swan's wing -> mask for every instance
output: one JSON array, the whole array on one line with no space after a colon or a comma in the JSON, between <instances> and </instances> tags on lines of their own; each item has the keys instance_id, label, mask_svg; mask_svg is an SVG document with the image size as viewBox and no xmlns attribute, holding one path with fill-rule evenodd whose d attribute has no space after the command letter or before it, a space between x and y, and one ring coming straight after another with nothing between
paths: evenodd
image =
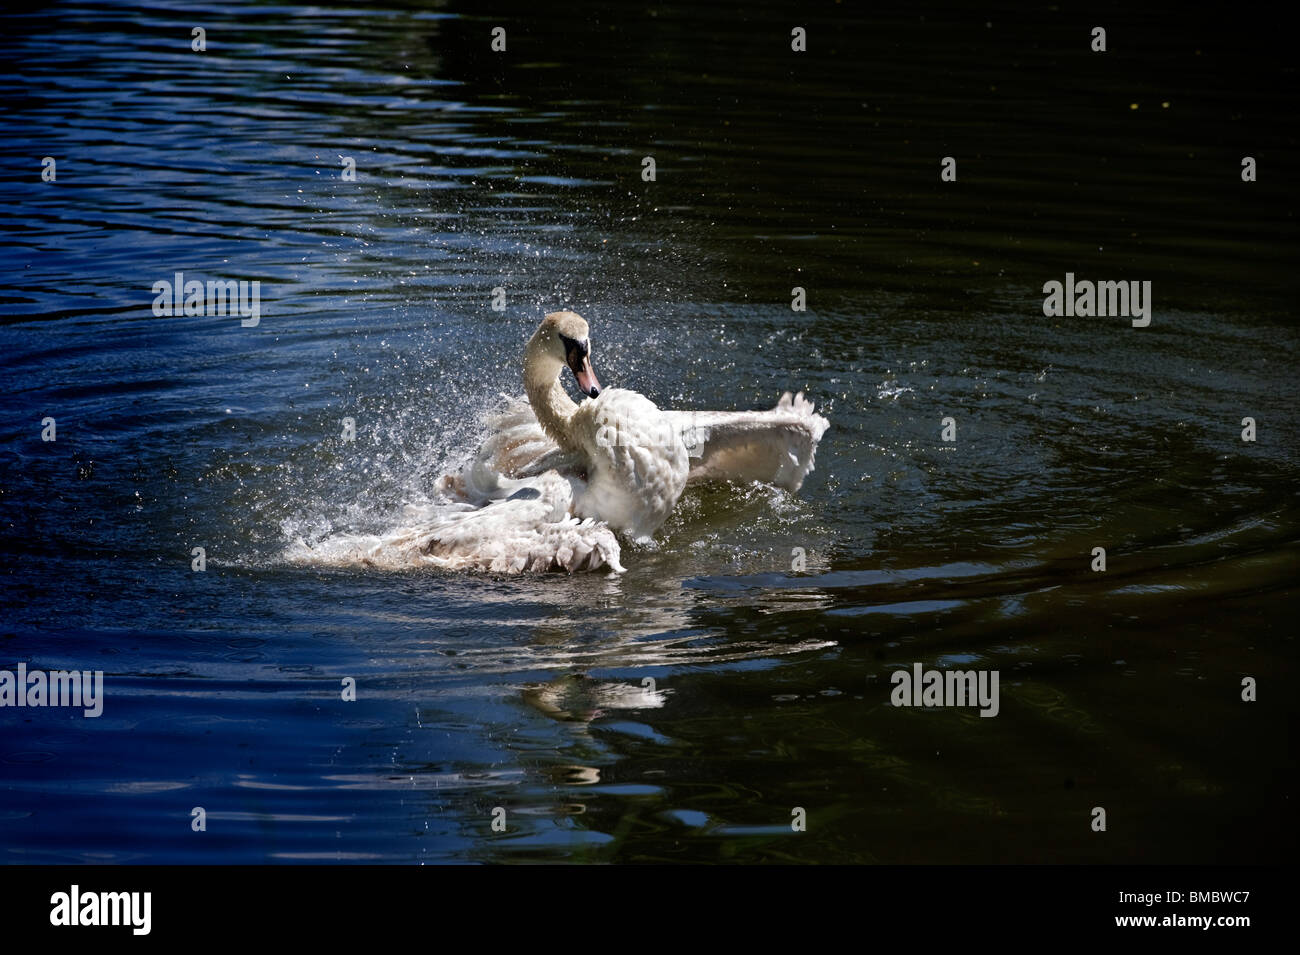
<instances>
[{"instance_id":1,"label":"swan's wing","mask_svg":"<svg viewBox=\"0 0 1300 955\"><path fill-rule=\"evenodd\" d=\"M801 394L793 396L787 391L774 408L766 411L737 412L687 411L665 412L688 448L691 466L688 483L707 481L762 482L797 491L808 473L813 470L816 447L829 424L827 419L814 413L814 405Z\"/></svg>"},{"instance_id":2,"label":"swan's wing","mask_svg":"<svg viewBox=\"0 0 1300 955\"><path fill-rule=\"evenodd\" d=\"M491 434L479 452L478 460L486 462L499 473L508 477L519 477L532 468L542 456L559 450L557 445L542 429L533 410L527 401L519 398L508 398L505 410L489 418L487 422ZM531 470L535 475L547 469Z\"/></svg>"},{"instance_id":3,"label":"swan's wing","mask_svg":"<svg viewBox=\"0 0 1300 955\"><path fill-rule=\"evenodd\" d=\"M521 399L507 398L505 409L486 420L490 432L471 461L456 473L442 476L440 488L452 500L477 505L505 498L522 486L521 480L537 477L552 469L574 479L581 479L581 463L577 455L566 453L542 430L529 404Z\"/></svg>"},{"instance_id":4,"label":"swan's wing","mask_svg":"<svg viewBox=\"0 0 1300 955\"><path fill-rule=\"evenodd\" d=\"M309 546L301 541L289 556L296 563L338 566L375 566L394 569L418 566L433 566L450 570L475 570L494 573L559 570L590 571L606 568L622 573L620 546L611 528L601 523L567 516L573 493L568 481L553 471L530 480L515 482L517 488L510 496L478 507L456 504L409 508L404 524L383 534L338 534Z\"/></svg>"},{"instance_id":5,"label":"swan's wing","mask_svg":"<svg viewBox=\"0 0 1300 955\"><path fill-rule=\"evenodd\" d=\"M533 477L549 471L554 471L568 478L585 482L585 457L581 452L567 451L554 446L550 450L542 451L517 468L515 472L521 478Z\"/></svg>"},{"instance_id":6,"label":"swan's wing","mask_svg":"<svg viewBox=\"0 0 1300 955\"><path fill-rule=\"evenodd\" d=\"M556 570L589 571L606 567L617 572L625 570L620 563L621 547L609 526L589 520L583 521L565 516L553 521L516 492L512 497L462 515L461 519L435 529L420 546L420 553L431 563L454 569L469 568L501 573Z\"/></svg>"}]
</instances>

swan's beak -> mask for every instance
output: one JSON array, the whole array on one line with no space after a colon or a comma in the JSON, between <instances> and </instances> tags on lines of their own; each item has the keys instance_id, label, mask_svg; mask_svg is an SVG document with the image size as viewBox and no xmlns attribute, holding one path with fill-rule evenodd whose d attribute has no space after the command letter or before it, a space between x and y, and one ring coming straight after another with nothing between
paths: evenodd
<instances>
[{"instance_id":1,"label":"swan's beak","mask_svg":"<svg viewBox=\"0 0 1300 955\"><path fill-rule=\"evenodd\" d=\"M581 392L588 397L594 398L599 395L601 387L592 367L589 355L589 345L587 341L572 343L566 350L566 357L567 363L574 374Z\"/></svg>"}]
</instances>

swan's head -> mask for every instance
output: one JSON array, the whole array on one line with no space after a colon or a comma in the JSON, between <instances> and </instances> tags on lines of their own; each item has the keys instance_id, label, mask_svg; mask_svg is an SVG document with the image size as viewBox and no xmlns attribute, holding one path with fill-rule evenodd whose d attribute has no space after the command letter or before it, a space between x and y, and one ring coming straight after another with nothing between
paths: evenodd
<instances>
[{"instance_id":1,"label":"swan's head","mask_svg":"<svg viewBox=\"0 0 1300 955\"><path fill-rule=\"evenodd\" d=\"M541 349L543 353L566 364L572 371L583 395L594 398L598 396L601 389L592 367L590 359L590 346L588 324L578 315L570 310L547 314L534 337L534 347Z\"/></svg>"}]
</instances>

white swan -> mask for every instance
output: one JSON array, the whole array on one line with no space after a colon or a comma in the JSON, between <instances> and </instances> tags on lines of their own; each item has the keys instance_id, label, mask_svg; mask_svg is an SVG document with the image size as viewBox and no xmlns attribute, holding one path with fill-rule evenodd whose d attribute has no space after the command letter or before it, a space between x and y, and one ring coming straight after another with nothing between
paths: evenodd
<instances>
[{"instance_id":1,"label":"white swan","mask_svg":"<svg viewBox=\"0 0 1300 955\"><path fill-rule=\"evenodd\" d=\"M397 568L420 566L493 572L623 570L617 532L636 541L646 539L664 523L688 483L707 480L760 481L796 491L813 467L817 444L829 424L802 395L784 394L774 409L755 412L662 411L640 394L618 388L602 391L590 364L591 346L586 322L573 312L549 313L528 344L523 364L528 403L515 399L491 422L492 432L468 467L441 480L442 497L437 501L407 505L396 526L380 534L343 532L312 540L294 537L285 553L290 563ZM573 372L585 400L578 405L569 398L560 382L566 366Z\"/></svg>"},{"instance_id":2,"label":"white swan","mask_svg":"<svg viewBox=\"0 0 1300 955\"><path fill-rule=\"evenodd\" d=\"M774 409L760 412L709 412L663 411L639 393L622 389L602 390L592 368L588 325L576 312L549 313L530 340L524 358L524 382L529 406L516 402L493 422L494 431L467 470L444 479L443 490L458 500L485 507L482 520L537 520L537 511L546 510L551 520L564 519L568 535L588 536L589 546L579 547L584 570L603 564L621 571L616 542L611 553L609 527L634 540L645 540L665 522L688 483L708 480L761 481L796 491L813 468L816 446L829 424L802 395L784 394ZM567 394L560 380L567 365L586 399L578 405ZM445 534L430 543L434 549L448 546ZM474 546L471 538L458 536L462 546ZM566 497L557 476L567 482L570 492Z\"/></svg>"}]
</instances>

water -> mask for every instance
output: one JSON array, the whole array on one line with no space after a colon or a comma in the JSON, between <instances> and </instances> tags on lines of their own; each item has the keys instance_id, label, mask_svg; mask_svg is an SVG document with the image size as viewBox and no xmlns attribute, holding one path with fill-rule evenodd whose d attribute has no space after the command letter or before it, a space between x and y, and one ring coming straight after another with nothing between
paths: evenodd
<instances>
[{"instance_id":1,"label":"water","mask_svg":"<svg viewBox=\"0 0 1300 955\"><path fill-rule=\"evenodd\" d=\"M335 6L66 4L5 17L0 189L0 538L4 667L103 669L107 699L97 720L63 709L0 709L0 849L6 862L518 861L1253 862L1291 857L1297 543L1294 77L1249 26L1114 13L1104 57L1059 10L867 14L830 5L805 14L810 52L789 53L789 15L694 3L613 14L581 1L549 16L528 4ZM388 530L481 438L480 416L520 387L518 359L541 314L567 306L590 320L600 378L674 408L769 408L785 389L804 389L832 423L798 496L758 487L692 489L651 547L624 547L625 575L487 576L295 566L285 558L295 541ZM889 707L890 673L914 663L1000 672L1001 713ZM1070 271L1082 278L1152 280L1155 319L1143 330L1120 318L1044 318L1041 285ZM151 287L174 274L261 281L261 318L153 317ZM1259 182L1240 182L1240 156L1260 159ZM944 155L958 158L958 182L938 180ZM488 48L496 24L508 27L506 54ZM1259 680L1258 703L1240 701L1244 676ZM191 27L207 29L207 52L190 51ZM1108 811L1106 834L1089 829L1094 806ZM792 287L807 289L808 311L791 311ZM1258 421L1258 441L1241 441L1242 417ZM56 158L57 181L40 181L43 156ZM342 418L357 420L357 442L341 441Z\"/></svg>"}]
</instances>

